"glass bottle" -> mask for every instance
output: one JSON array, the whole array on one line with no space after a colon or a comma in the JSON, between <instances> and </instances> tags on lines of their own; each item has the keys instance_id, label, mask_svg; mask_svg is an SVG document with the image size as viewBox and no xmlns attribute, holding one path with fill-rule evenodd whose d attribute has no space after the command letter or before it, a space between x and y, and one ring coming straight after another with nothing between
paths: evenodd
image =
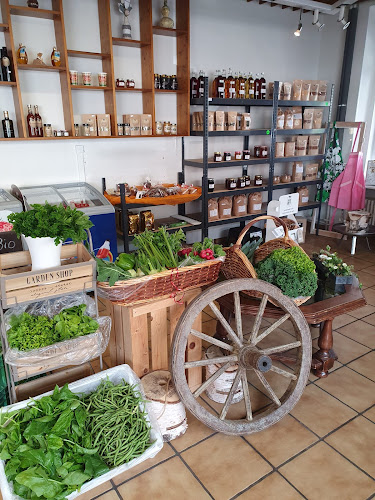
<instances>
[{"instance_id":1,"label":"glass bottle","mask_svg":"<svg viewBox=\"0 0 375 500\"><path fill-rule=\"evenodd\" d=\"M2 121L3 130L4 134L4 138L13 138L15 137L13 125L13 121L9 119L9 115L8 111L4 111L4 118Z\"/></svg>"},{"instance_id":2,"label":"glass bottle","mask_svg":"<svg viewBox=\"0 0 375 500\"><path fill-rule=\"evenodd\" d=\"M27 64L28 62L28 57L25 46L20 43L19 46L17 53L17 63L20 64Z\"/></svg>"},{"instance_id":3,"label":"glass bottle","mask_svg":"<svg viewBox=\"0 0 375 500\"><path fill-rule=\"evenodd\" d=\"M249 75L249 98L251 99L255 99L255 81L251 73Z\"/></svg>"},{"instance_id":4,"label":"glass bottle","mask_svg":"<svg viewBox=\"0 0 375 500\"><path fill-rule=\"evenodd\" d=\"M41 137L43 137L43 126L42 119L39 113L37 104L34 108L35 109L34 118L35 116L36 130L36 136Z\"/></svg>"},{"instance_id":5,"label":"glass bottle","mask_svg":"<svg viewBox=\"0 0 375 500\"><path fill-rule=\"evenodd\" d=\"M53 49L51 55L51 60L52 66L59 67L61 64L61 56L60 51L58 51L56 47L53 47Z\"/></svg>"},{"instance_id":6,"label":"glass bottle","mask_svg":"<svg viewBox=\"0 0 375 500\"><path fill-rule=\"evenodd\" d=\"M229 68L228 73L228 75L225 81L225 98L229 98L231 97L231 93L230 89L231 87L231 83L233 79L232 72L231 68Z\"/></svg>"},{"instance_id":7,"label":"glass bottle","mask_svg":"<svg viewBox=\"0 0 375 500\"><path fill-rule=\"evenodd\" d=\"M28 108L27 123L29 137L33 137L37 136L36 129L36 123L34 114L32 112L32 106L28 104Z\"/></svg>"},{"instance_id":8,"label":"glass bottle","mask_svg":"<svg viewBox=\"0 0 375 500\"><path fill-rule=\"evenodd\" d=\"M245 98L248 99L249 99L249 87L250 89L249 82L250 74L249 72L246 76L245 74Z\"/></svg>"},{"instance_id":9,"label":"glass bottle","mask_svg":"<svg viewBox=\"0 0 375 500\"><path fill-rule=\"evenodd\" d=\"M197 78L197 74L196 72L192 72L192 76L190 80L191 98L192 99L198 98L198 89L199 83Z\"/></svg>"},{"instance_id":10,"label":"glass bottle","mask_svg":"<svg viewBox=\"0 0 375 500\"><path fill-rule=\"evenodd\" d=\"M215 73L215 77L212 82L211 92L211 96L214 98L217 98L218 96L217 90L218 88L218 79L220 71L221 70L216 70Z\"/></svg>"},{"instance_id":11,"label":"glass bottle","mask_svg":"<svg viewBox=\"0 0 375 500\"><path fill-rule=\"evenodd\" d=\"M2 47L1 52L1 68L2 80L10 82L11 80L11 67L10 60L8 56L7 49L6 47Z\"/></svg>"},{"instance_id":12,"label":"glass bottle","mask_svg":"<svg viewBox=\"0 0 375 500\"><path fill-rule=\"evenodd\" d=\"M261 90L260 88L261 95L261 99L266 99L266 81L264 77L264 73L262 71L260 80L261 86Z\"/></svg>"},{"instance_id":13,"label":"glass bottle","mask_svg":"<svg viewBox=\"0 0 375 500\"><path fill-rule=\"evenodd\" d=\"M239 73L238 84L238 98L244 99L245 97L245 87L246 81L244 77L242 76L242 72Z\"/></svg>"},{"instance_id":14,"label":"glass bottle","mask_svg":"<svg viewBox=\"0 0 375 500\"><path fill-rule=\"evenodd\" d=\"M224 68L220 74L219 73L218 80L217 97L220 98L224 98L225 96L225 85L226 75L226 71Z\"/></svg>"},{"instance_id":15,"label":"glass bottle","mask_svg":"<svg viewBox=\"0 0 375 500\"><path fill-rule=\"evenodd\" d=\"M256 74L255 85L255 99L260 99L261 97L261 84L260 80L259 73Z\"/></svg>"},{"instance_id":16,"label":"glass bottle","mask_svg":"<svg viewBox=\"0 0 375 500\"><path fill-rule=\"evenodd\" d=\"M204 79L205 75L203 70L200 70L199 74L198 83L198 96L199 98L203 98L204 96Z\"/></svg>"},{"instance_id":17,"label":"glass bottle","mask_svg":"<svg viewBox=\"0 0 375 500\"><path fill-rule=\"evenodd\" d=\"M238 71L235 71L234 75L235 89L234 95L232 95L232 98L238 98L239 96L239 75Z\"/></svg>"}]
</instances>

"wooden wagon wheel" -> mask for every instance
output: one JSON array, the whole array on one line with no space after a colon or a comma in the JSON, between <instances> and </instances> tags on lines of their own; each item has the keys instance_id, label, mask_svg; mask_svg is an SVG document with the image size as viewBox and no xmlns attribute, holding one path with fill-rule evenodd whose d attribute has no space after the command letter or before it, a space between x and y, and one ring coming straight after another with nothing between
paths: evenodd
<instances>
[{"instance_id":1,"label":"wooden wagon wheel","mask_svg":"<svg viewBox=\"0 0 375 500\"><path fill-rule=\"evenodd\" d=\"M263 430L277 422L291 411L303 393L309 375L311 362L311 336L307 322L298 307L275 286L257 279L232 279L212 286L195 299L183 313L176 328L173 340L171 363L171 370L176 390L184 404L195 417L216 431L236 435L249 434ZM208 400L202 399L208 386L233 365L238 366L235 378L222 407L213 412L207 409ZM208 305L227 333L227 341L220 340L193 329L194 320ZM261 298L258 311L248 337L243 329L240 291L253 291L260 292ZM200 338L208 345L221 349L222 355L196 361L185 362L185 353L189 335ZM218 370L192 392L187 384L186 369L216 364ZM257 411L252 407L248 379L250 372L254 373L268 399L269 403ZM215 300L232 292L235 308L234 328L227 322L215 304ZM231 420L227 415L235 393L241 385L243 390L244 412L242 419ZM280 319L260 330L263 316L268 300L282 309L285 313ZM285 344L277 340L278 333L277 329L289 319L292 323L297 337L294 342ZM267 379L270 374L276 374L284 379L288 386L282 395L277 396ZM295 362L293 366L294 371L274 359L291 350L296 351ZM267 338L268 345L273 338L271 347L265 348L258 347Z\"/></svg>"}]
</instances>

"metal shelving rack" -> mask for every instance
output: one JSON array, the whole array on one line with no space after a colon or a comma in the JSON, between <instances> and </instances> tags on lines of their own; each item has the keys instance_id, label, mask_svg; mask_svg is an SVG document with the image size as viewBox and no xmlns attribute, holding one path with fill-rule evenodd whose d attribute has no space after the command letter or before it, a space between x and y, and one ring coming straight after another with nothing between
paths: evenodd
<instances>
[{"instance_id":1,"label":"metal shelving rack","mask_svg":"<svg viewBox=\"0 0 375 500\"><path fill-rule=\"evenodd\" d=\"M273 99L258 100L250 99L233 99L209 98L208 78L206 76L204 84L204 98L191 99L191 105L203 106L203 132L192 131L190 136L201 136L203 140L203 157L199 159L185 159L184 139L182 139L182 171L179 175L181 183L185 181L185 167L201 168L203 172L202 179L202 209L201 214L187 214L201 221L202 236L206 238L210 227L239 222L242 226L246 221L267 213L267 203L273 199L273 191L281 189L293 189L299 186L310 185L317 185L318 191L318 201L310 201L306 204L298 206L300 210L318 209L318 224L320 220L322 192L322 179L273 185L273 178L276 163L283 163L299 161L323 161L322 178L324 174L324 163L329 143L328 138L334 88L332 84L329 101L287 101L278 99L279 82L274 82L274 94ZM272 107L271 128L245 131L208 131L208 112L209 106L220 106L243 106L246 112L250 112L251 107ZM270 136L271 140L269 157L266 158L215 163L208 158L208 144L209 138L216 136L243 136L243 150L249 149L249 136ZM220 196L242 194L247 194L257 191L268 191L268 200L263 205L261 214L256 214L210 222L208 220L208 199ZM260 164L269 166L269 175L268 184L261 186L254 186L233 190L220 189L216 187L214 192L208 193L208 170L238 166L242 166L242 175L247 175L249 167ZM328 111L325 128L311 129L278 130L276 126L277 122L277 111L279 107L294 107L292 106L309 107L325 107ZM276 137L288 135L321 135L325 137L325 143L323 147L324 153L316 155L275 158L275 152ZM185 206L179 206L179 213L185 215Z\"/></svg>"}]
</instances>

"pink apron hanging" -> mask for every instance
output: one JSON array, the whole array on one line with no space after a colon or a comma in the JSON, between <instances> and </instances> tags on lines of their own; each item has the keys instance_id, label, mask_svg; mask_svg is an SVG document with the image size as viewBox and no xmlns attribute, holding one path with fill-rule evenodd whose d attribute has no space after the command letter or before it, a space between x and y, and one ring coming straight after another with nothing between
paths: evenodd
<instances>
[{"instance_id":1,"label":"pink apron hanging","mask_svg":"<svg viewBox=\"0 0 375 500\"><path fill-rule=\"evenodd\" d=\"M344 170L333 182L330 196L328 204L333 207L335 207L330 223L330 231L332 228L337 208L347 210L359 210L364 208L365 204L365 183L363 169L363 153L361 152L353 153L360 128L359 125L348 161Z\"/></svg>"}]
</instances>

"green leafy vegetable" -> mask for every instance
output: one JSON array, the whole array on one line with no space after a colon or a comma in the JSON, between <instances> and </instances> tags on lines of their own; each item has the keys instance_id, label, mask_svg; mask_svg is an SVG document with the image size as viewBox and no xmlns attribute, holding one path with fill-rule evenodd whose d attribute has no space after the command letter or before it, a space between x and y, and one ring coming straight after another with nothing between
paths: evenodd
<instances>
[{"instance_id":1,"label":"green leafy vegetable","mask_svg":"<svg viewBox=\"0 0 375 500\"><path fill-rule=\"evenodd\" d=\"M86 240L87 235L85 230L93 226L88 216L81 211L60 205L51 205L47 202L44 204L36 204L32 205L32 210L25 212L13 213L8 216L8 221L13 224L13 228L19 238L22 234L33 238L42 237L50 237L54 239L56 245L70 238L75 243Z\"/></svg>"},{"instance_id":2,"label":"green leafy vegetable","mask_svg":"<svg viewBox=\"0 0 375 500\"><path fill-rule=\"evenodd\" d=\"M121 253L116 260L115 264L124 270L124 271L128 271L134 269L135 261L135 255L133 254Z\"/></svg>"},{"instance_id":3,"label":"green leafy vegetable","mask_svg":"<svg viewBox=\"0 0 375 500\"><path fill-rule=\"evenodd\" d=\"M256 267L258 278L273 284L280 288L285 295L294 298L302 296L312 296L315 292L317 288L317 275L315 271L315 265L308 256L304 253L300 247L296 246L286 249L281 249L275 250L265 259L259 263Z\"/></svg>"},{"instance_id":4,"label":"green leafy vegetable","mask_svg":"<svg viewBox=\"0 0 375 500\"><path fill-rule=\"evenodd\" d=\"M96 332L98 328L98 322L85 314L86 308L85 304L65 309L50 319L46 316L33 316L26 312L18 316L13 315L10 319L11 328L7 332L9 347L23 351L27 351L47 346L62 341L74 338Z\"/></svg>"},{"instance_id":5,"label":"green leafy vegetable","mask_svg":"<svg viewBox=\"0 0 375 500\"><path fill-rule=\"evenodd\" d=\"M126 280L135 277L128 271L126 271L114 263L112 263L96 258L97 266L97 280L100 282L109 282L109 285L112 286L118 281Z\"/></svg>"},{"instance_id":6,"label":"green leafy vegetable","mask_svg":"<svg viewBox=\"0 0 375 500\"><path fill-rule=\"evenodd\" d=\"M245 255L252 264L253 262L253 257L256 250L259 247L263 240L264 239L260 238L258 239L250 240L243 245L242 244L241 250Z\"/></svg>"}]
</instances>

